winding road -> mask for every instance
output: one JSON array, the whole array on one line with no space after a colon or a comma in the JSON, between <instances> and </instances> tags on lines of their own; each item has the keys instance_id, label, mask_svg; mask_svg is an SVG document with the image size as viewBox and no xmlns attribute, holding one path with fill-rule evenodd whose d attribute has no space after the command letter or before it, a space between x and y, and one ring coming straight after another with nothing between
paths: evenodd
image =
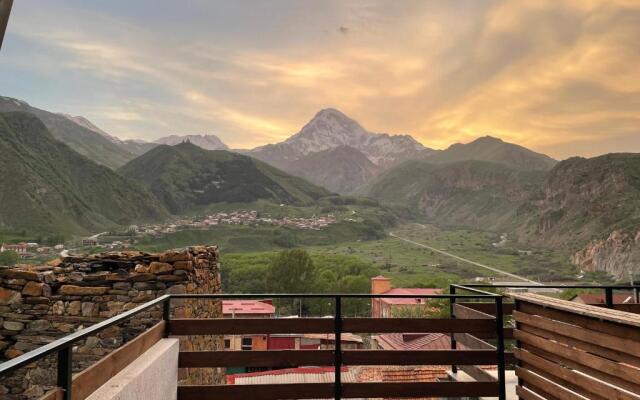
<instances>
[{"instance_id":1,"label":"winding road","mask_svg":"<svg viewBox=\"0 0 640 400\"><path fill-rule=\"evenodd\" d=\"M466 263L486 269L491 271L497 273L535 285L543 286L543 284L512 273L511 273L492 267L467 259L463 258L451 253L417 242L410 239L399 236L392 232L390 232L389 235L400 240L410 243L417 246L425 248L438 253L455 259ZM417 224L425 228L426 228L423 224Z\"/></svg>"}]
</instances>

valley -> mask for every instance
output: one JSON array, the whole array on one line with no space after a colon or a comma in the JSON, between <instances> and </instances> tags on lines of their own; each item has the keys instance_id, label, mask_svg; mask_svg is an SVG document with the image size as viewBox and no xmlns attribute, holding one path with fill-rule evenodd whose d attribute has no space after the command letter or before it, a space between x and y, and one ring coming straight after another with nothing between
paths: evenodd
<instances>
[{"instance_id":1,"label":"valley","mask_svg":"<svg viewBox=\"0 0 640 400\"><path fill-rule=\"evenodd\" d=\"M323 254L355 257L375 267L399 284L442 284L458 280L525 279L534 282L611 282L624 280L637 271L640 251L640 195L640 154L610 154L588 159L576 157L561 161L487 135L440 150L425 147L410 136L372 133L337 109L322 109L298 132L284 141L247 150L233 150L214 135L169 135L152 141L124 140L102 130L86 118L37 109L18 99L0 98L0 164L6 172L0 184L0 241L8 244L36 242L44 249L33 262L56 256L53 246L64 244L67 251L89 252L136 249L158 251L201 243L217 243L224 254L268 254L285 249L305 248L316 258Z\"/></svg>"}]
</instances>

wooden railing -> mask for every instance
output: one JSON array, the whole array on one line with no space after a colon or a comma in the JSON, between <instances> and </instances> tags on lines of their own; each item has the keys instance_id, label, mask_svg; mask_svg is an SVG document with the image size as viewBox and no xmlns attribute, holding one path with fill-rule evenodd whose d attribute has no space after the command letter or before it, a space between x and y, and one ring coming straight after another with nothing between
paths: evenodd
<instances>
[{"instance_id":1,"label":"wooden railing","mask_svg":"<svg viewBox=\"0 0 640 400\"><path fill-rule=\"evenodd\" d=\"M600 307L579 304L534 294L514 294L515 304L514 316L517 326L514 336L518 343L515 353L518 363L516 373L519 379L517 393L520 398L526 400L557 399L640 400L640 315L614 310L604 310Z\"/></svg>"},{"instance_id":2,"label":"wooden railing","mask_svg":"<svg viewBox=\"0 0 640 400\"><path fill-rule=\"evenodd\" d=\"M170 336L193 335L212 335L291 334L322 333L335 335L335 350L293 350L181 352L179 356L179 368L253 367L276 368L310 366L332 366L336 377L333 383L217 385L183 385L178 388L178 400L250 398L254 400L316 398L340 398L491 397L504 398L504 381L493 377L472 382L363 382L342 382L342 371L345 366L360 366L391 365L400 366L419 365L504 366L504 352L501 346L482 349L405 351L373 350L342 350L340 344L341 333L440 333L453 335L464 334L501 341L502 325L493 317L459 319L451 318L344 318L340 310L343 298L402 297L419 297L466 301L482 299L501 303L502 296L480 292L469 295L430 295L426 296L368 295L268 295L268 297L322 297L331 298L335 306L335 315L331 318L264 319L169 319L168 332ZM175 295L176 298L221 299L221 295ZM230 296L260 298L255 295Z\"/></svg>"}]
</instances>

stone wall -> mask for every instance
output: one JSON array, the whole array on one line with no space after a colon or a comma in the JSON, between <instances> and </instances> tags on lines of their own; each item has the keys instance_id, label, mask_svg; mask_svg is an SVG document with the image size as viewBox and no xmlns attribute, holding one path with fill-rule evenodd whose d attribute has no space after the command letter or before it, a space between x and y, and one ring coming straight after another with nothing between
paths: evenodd
<instances>
[{"instance_id":1,"label":"stone wall","mask_svg":"<svg viewBox=\"0 0 640 400\"><path fill-rule=\"evenodd\" d=\"M154 254L135 252L118 252L79 257L69 257L51 262L44 266L20 266L0 269L0 362L13 358L68 334L131 309L166 293L220 293L219 254L216 246L194 246L186 249ZM156 307L148 312L140 313L126 323L108 328L78 344L74 349L74 371L82 370L131 339L162 318L162 308ZM0 399L13 400L37 397L50 387L55 386L56 357L52 355L34 365L23 368L0 382ZM176 317L190 317L213 318L222 316L221 302L198 300L173 300L172 315ZM213 350L222 348L221 338L209 336L195 336L181 339L181 348L193 350ZM218 370L198 370L184 379L189 383L214 383L221 377Z\"/></svg>"}]
</instances>

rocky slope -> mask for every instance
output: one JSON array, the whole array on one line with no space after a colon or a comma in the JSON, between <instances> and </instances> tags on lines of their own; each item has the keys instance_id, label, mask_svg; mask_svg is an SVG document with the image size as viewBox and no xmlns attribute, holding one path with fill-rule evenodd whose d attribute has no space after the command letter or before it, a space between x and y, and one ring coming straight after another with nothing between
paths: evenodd
<instances>
[{"instance_id":1,"label":"rocky slope","mask_svg":"<svg viewBox=\"0 0 640 400\"><path fill-rule=\"evenodd\" d=\"M20 111L34 114L42 121L50 133L58 140L66 144L77 152L98 163L112 168L116 168L123 165L136 156L124 148L115 143L95 130L77 122L64 115L53 113L33 107L26 102L8 97L4 97L0 96L0 112Z\"/></svg>"},{"instance_id":2,"label":"rocky slope","mask_svg":"<svg viewBox=\"0 0 640 400\"><path fill-rule=\"evenodd\" d=\"M123 175L145 184L172 213L179 213L205 207L210 204L223 202L232 203L248 203L263 199L277 203L298 204L312 204L319 198L330 193L326 190L316 186L300 178L292 176L271 166L247 156L220 150L205 150L193 144L184 142L175 146L160 145L130 162L118 171Z\"/></svg>"},{"instance_id":3,"label":"rocky slope","mask_svg":"<svg viewBox=\"0 0 640 400\"><path fill-rule=\"evenodd\" d=\"M561 162L549 172L540 190L519 209L517 232L523 240L557 248L563 248L576 253L573 260L586 270L605 270L618 277L623 277L628 255L633 258L637 249L637 241L629 239L636 237L640 220L640 154L610 154L587 159L576 157Z\"/></svg>"},{"instance_id":4,"label":"rocky slope","mask_svg":"<svg viewBox=\"0 0 640 400\"><path fill-rule=\"evenodd\" d=\"M543 178L543 173L536 171L524 171L511 168L504 165L482 161L466 161L441 165L422 160L412 160L404 163L384 173L362 188L358 192L388 204L402 205L417 211L423 216L434 222L446 225L465 226L486 229L499 229L510 222L518 208L540 184Z\"/></svg>"},{"instance_id":5,"label":"rocky slope","mask_svg":"<svg viewBox=\"0 0 640 400\"><path fill-rule=\"evenodd\" d=\"M363 153L356 149L348 146L347 145L308 154L290 164L289 170L296 175L304 178L334 192L342 194L348 194L353 192L357 188L367 182L379 173L381 168L370 161Z\"/></svg>"},{"instance_id":6,"label":"rocky slope","mask_svg":"<svg viewBox=\"0 0 640 400\"><path fill-rule=\"evenodd\" d=\"M2 174L0 181L0 230L17 231L23 230L34 233L70 234L81 233L114 226L162 219L168 215L164 209L149 192L134 182L120 176L108 168L95 163L54 138L39 118L30 113L18 112L0 113L0 170Z\"/></svg>"},{"instance_id":7,"label":"rocky slope","mask_svg":"<svg viewBox=\"0 0 640 400\"><path fill-rule=\"evenodd\" d=\"M394 165L400 162L430 151L408 135L391 135L368 132L358 123L337 110L329 108L322 110L296 134L292 136L283 142L259 147L249 151L250 155L283 169L288 170L290 164L309 154L343 146L349 146L360 151L374 164L384 168Z\"/></svg>"}]
</instances>

